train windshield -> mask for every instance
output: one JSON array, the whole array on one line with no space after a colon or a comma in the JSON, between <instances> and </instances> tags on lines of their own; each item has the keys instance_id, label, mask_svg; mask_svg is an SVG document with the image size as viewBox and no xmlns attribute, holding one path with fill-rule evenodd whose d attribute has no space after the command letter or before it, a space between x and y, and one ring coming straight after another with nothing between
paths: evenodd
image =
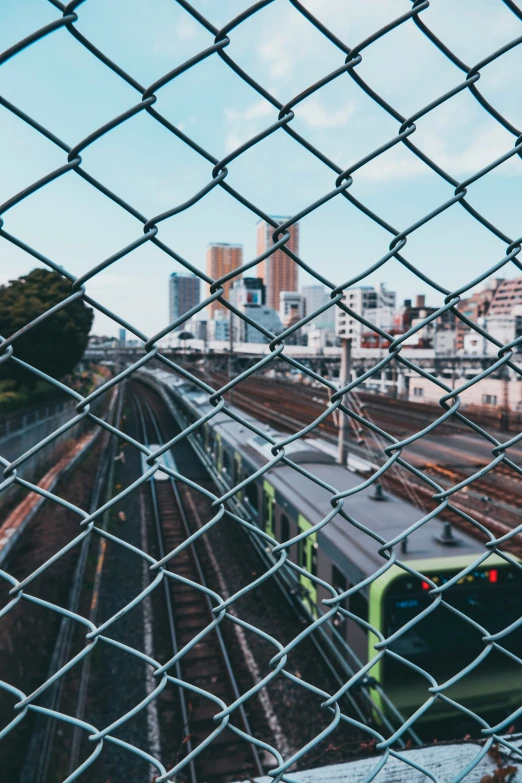
<instances>
[{"instance_id":1,"label":"train windshield","mask_svg":"<svg viewBox=\"0 0 522 783\"><path fill-rule=\"evenodd\" d=\"M449 609L440 605L430 614L390 645L390 649L419 666L436 678L452 676L475 658L484 648L483 633L472 623L455 614ZM521 617L520 591L522 584L522 575L517 567L500 566L478 569L462 579L444 593L444 600L491 634L499 632ZM390 636L433 603L428 593L431 587L427 582L419 583L418 579L405 575L392 583L385 599L385 635ZM516 629L499 642L508 650L522 658L522 630ZM425 574L438 585L450 580L457 571ZM404 666L392 661L389 656L385 666L388 677L396 673L399 666L404 676ZM498 656L495 661L498 666Z\"/></svg>"}]
</instances>

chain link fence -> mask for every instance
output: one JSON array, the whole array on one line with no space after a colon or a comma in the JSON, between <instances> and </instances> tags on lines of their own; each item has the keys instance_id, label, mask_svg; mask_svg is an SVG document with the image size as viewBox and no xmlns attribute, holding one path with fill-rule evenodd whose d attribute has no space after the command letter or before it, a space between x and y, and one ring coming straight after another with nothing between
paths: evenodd
<instances>
[{"instance_id":1,"label":"chain link fence","mask_svg":"<svg viewBox=\"0 0 522 783\"><path fill-rule=\"evenodd\" d=\"M82 0L66 3L50 0L57 12L55 20L28 35L0 55L0 66L46 37L65 30L85 51L136 91L136 103L80 141L62 139L1 95L0 104L64 152L64 163L15 195L0 206L0 234L2 239L71 282L71 296L23 328L24 334L76 299L81 299L143 342L144 356L85 397L16 358L18 333L5 337L0 344L0 362L24 367L76 401L76 416L15 460L0 457L4 469L0 492L15 484L49 498L49 503L67 505L58 493L46 493L20 476L20 468L62 433L86 419L130 444L130 437L91 411L94 401L154 361L199 387L215 409L204 421L223 413L269 443L272 455L266 466L221 496L213 495L213 505L220 518L233 497L283 463L330 493L332 512L290 540L279 543L260 529L256 534L271 551L275 565L245 589L250 590L287 568L325 589L332 596L323 602L325 611L285 648L274 636L269 639L275 650L272 670L238 701L216 706L215 741L226 726L276 759L268 773L274 781L295 779L290 769L345 721L375 742L375 765L366 780L372 780L393 757L436 781L434 774L409 758L400 748L401 739L436 702L444 702L474 720L484 740L471 762L456 772L453 781L463 780L496 743L517 756L521 753L505 733L522 711L521 707L494 724L446 695L450 682L437 682L431 675L391 649L394 642L442 606L481 635L484 649L451 682L458 682L493 653L520 666L522 660L505 646L510 634L522 624L522 618L493 635L445 599L451 587L494 556L520 571L518 560L509 550L522 529L522 525L496 533L452 503L453 495L501 464L519 477L522 470L511 458L509 449L520 441L522 434L502 442L461 411L461 393L504 367L520 379L520 368L514 359L521 337L505 345L457 309L461 298L483 280L509 266L521 271L522 238L509 236L467 200L472 186L510 158L521 157L522 132L481 93L479 79L488 66L522 43L520 35L476 63L468 64L429 28L429 0L404 2L404 13L353 46L317 18L303 2L289 0L294 9L338 50L340 66L283 104L231 57L227 50L235 36L241 36L241 25L275 1L259 0L219 29L186 0L176 2L215 39L211 45L149 85L140 83L89 40L82 31ZM289 446L315 430L321 421L337 412L385 440L382 466L356 488L361 492L395 466L429 488L434 508L388 541L350 516L350 491L339 491L291 460ZM143 111L209 164L209 182L185 202L157 215L145 215L90 174L81 161L83 150ZM71 171L135 220L137 238L78 278L9 230L9 209ZM161 114L161 89L208 58L218 58L252 90L267 101L277 113L278 119L220 160ZM89 281L148 242L210 286L210 294L189 312L154 335L149 336L90 296ZM273 226L273 247L219 279L213 280L161 239L162 222L195 206L215 188L221 188L253 215ZM45 609L68 618L87 631L84 649L73 661L67 661L33 693L27 693L2 680L0 687L15 700L11 722L0 731L1 742L9 743L12 730L32 713L75 726L92 741L92 754L67 777L68 782L81 778L109 742L142 761L146 759L157 771L157 782L175 779L203 749L199 746L169 769L149 753L145 741L140 748L117 738L115 730L149 705L168 681L190 690L190 684L176 680L171 671L137 650L126 651L146 661L156 674L157 686L144 701L107 728L40 706L39 698L77 663L92 655L96 644L109 644L110 626L119 619L116 615L99 627L57 605L45 603ZM350 79L398 124L397 134L344 170L292 126L302 102L335 80ZM280 223L232 186L227 177L236 159L275 133L283 134L332 174L332 188L287 221ZM217 389L162 354L157 342L215 300L265 335L269 342L265 356L247 370ZM291 227L334 198L344 200L390 235L389 247L365 272L347 280L331 281L287 247ZM358 67L373 44L402 25L414 25L425 47L436 47L454 69L455 86L406 118L359 75ZM461 182L414 144L417 125L428 114L466 90L489 116L513 136L513 147ZM330 302L275 336L224 299L224 284L267 259L280 248L290 261L330 290ZM269 369L273 362L282 362L324 386L332 396L323 416L291 435L275 439L225 403L225 394L259 371ZM416 231L447 210L462 209L505 245L505 254L456 291L446 288L407 259L408 240ZM396 229L353 194L351 188L362 168L400 144L447 184L453 195L413 224ZM285 341L319 314L339 308L387 343L389 351L369 372L340 388L285 352ZM331 719L327 728L289 757L255 737L248 737L234 722L240 703L251 702L275 678L286 678L316 694ZM371 377L394 365L419 374L440 388L440 417L407 439L399 440L371 422L350 404L350 393ZM375 656L335 693L322 692L284 669L287 658L305 636L337 616L353 621L376 635ZM440 307L405 333L395 337L349 308L343 298L346 291L392 261L403 266L440 298ZM328 526L336 516L362 531L377 543L383 566L358 585L341 592L287 558L290 547ZM403 347L408 338L449 313L498 349L498 360L456 389L404 356ZM342 696L356 688L378 663L391 657L403 667L405 682L413 669L425 679L423 704L392 735L343 712ZM437 584L400 557L409 536L448 509L475 528L485 544L474 562L444 584ZM444 487L403 457L403 450L451 419L480 437L491 447L491 462L456 486ZM426 584L432 601L427 609L388 636L346 609L344 601L384 575L394 566ZM109 535L99 523L107 509L119 503L127 489L90 511L74 508L79 520L78 534L69 547L80 546L86 537L103 539ZM3 618L20 602L39 602L31 593L31 582L63 554L59 552L21 582L0 570L0 578L10 586L10 599L0 614ZM136 484L135 490L160 470L190 486L185 477L159 460L161 450L138 444L150 467ZM175 556L160 563L141 553L151 570L151 583L134 599L134 606L159 587L169 569L176 573ZM217 623L241 622L234 608L238 595L218 603L213 609ZM512 0L502 0L513 15L513 33L517 31L522 12Z\"/></svg>"}]
</instances>

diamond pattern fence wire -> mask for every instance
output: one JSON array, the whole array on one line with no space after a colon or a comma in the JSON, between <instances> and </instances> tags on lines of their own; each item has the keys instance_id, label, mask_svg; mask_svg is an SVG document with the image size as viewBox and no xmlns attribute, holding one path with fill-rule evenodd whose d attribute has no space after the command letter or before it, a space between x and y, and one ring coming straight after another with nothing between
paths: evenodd
<instances>
[{"instance_id":1,"label":"diamond pattern fence wire","mask_svg":"<svg viewBox=\"0 0 522 783\"><path fill-rule=\"evenodd\" d=\"M322 419L339 411L385 439L384 464L369 480L373 482L396 464L429 486L437 507L389 542L366 529L366 534L378 540L383 566L365 582L371 582L394 564L416 577L426 578L401 560L400 546L407 536L445 509L450 509L476 527L488 540L476 564L486 563L493 552L518 569L518 560L501 547L519 535L522 525L499 537L451 504L453 495L463 484L445 489L402 457L403 446L423 437L451 417L472 430L492 446L488 471L501 463L519 475L522 471L510 458L509 448L520 440L520 434L503 444L460 411L460 393L505 366L518 376L522 375L513 355L521 338L504 345L456 309L461 297L481 281L511 264L521 271L522 238L508 236L467 201L468 190L495 168L522 151L522 132L481 93L479 82L483 70L522 42L521 35L477 63L466 64L427 26L429 0L416 0L405 8L403 14L362 41L350 46L322 23L299 0L288 0L304 21L332 43L339 51L339 67L282 104L229 56L227 49L235 36L241 36L241 25L275 0L258 0L219 30L186 0L176 1L195 21L214 36L213 44L149 85L141 84L82 34L81 0L66 4L50 0L57 12L55 20L27 36L0 55L0 67L28 47L64 29L76 43L136 91L136 103L82 140L63 140L12 103L0 96L0 104L34 129L64 152L63 164L6 201L0 208L0 233L3 241L13 245L71 282L71 296L24 328L36 332L44 319L79 298L132 333L145 345L145 356L86 397L29 366L24 366L77 401L75 418L12 463L0 457L4 469L0 492L15 484L47 497L52 504L66 504L59 494L47 493L19 476L18 468L65 430L86 419L129 442L129 437L92 413L92 402L154 360L195 383L206 394L213 407L252 427L224 403L224 394L278 359L324 385L331 393L331 401ZM136 220L136 239L79 278L9 231L9 209L68 172L73 172ZM145 215L94 177L82 165L82 151L140 112L145 112L208 163L208 183L186 201L159 215ZM208 58L220 58L242 81L279 111L276 121L220 160L161 115L160 89ZM88 284L94 277L148 241L210 286L210 295L190 312L155 335L147 335L91 297ZM217 281L210 278L160 239L162 222L189 209L216 188L221 188L256 216L273 226L274 246ZM348 77L398 123L397 135L344 171L292 127L302 101L333 81ZM332 173L332 188L281 225L229 184L227 176L235 161L249 149L273 134L284 134ZM161 354L157 341L216 299L232 313L264 332L269 341L265 357L217 390ZM344 199L390 234L388 250L363 273L348 280L330 281L287 248L290 227L332 199ZM415 25L426 47L436 47L454 68L455 86L406 118L359 76L358 68L368 49L382 37L401 25ZM262 329L224 298L223 284L268 258L278 249L332 292L329 302L277 336ZM417 122L464 90L469 92L485 112L513 136L513 147L465 180L459 182L415 145ZM463 209L506 245L505 254L479 275L457 290L448 290L407 260L407 243L413 233L446 210ZM452 196L412 225L394 228L351 193L351 187L363 167L397 145L403 145L453 189ZM286 339L321 312L338 307L389 343L388 354L365 375L341 388L310 370L285 352ZM351 408L348 394L367 378L395 364L414 371L441 388L441 417L408 439L400 442ZM437 311L397 339L353 311L343 302L343 293L394 258L437 294L442 302ZM498 348L498 361L456 390L403 356L402 348L407 338L448 312ZM436 700L446 701L469 716L474 714L445 695L446 683L437 683L426 671L426 702L391 737L342 713L341 696L365 677L367 666L335 693L320 693L324 710L332 715L328 728L291 756L283 759L277 747L268 748L277 760L268 773L275 780L293 780L290 767L345 720L376 741L377 756L370 781L393 756L415 767L397 748L397 742ZM158 772L157 781L171 780L191 762L188 756L167 770L160 759L114 737L114 726L96 726L39 706L38 697L65 674L72 662L68 661L34 693L24 693L3 680L0 687L16 698L12 720L0 733L1 742L9 742L10 732L33 711L46 715L51 720L76 725L92 740L93 754L66 778L74 781L94 762L104 743L118 744L129 754L148 759ZM285 553L292 544L317 532L339 514L348 525L357 523L349 515L348 493L323 484L331 494L332 512L307 531L281 545L259 532L270 545L276 562L273 572L290 568L320 584L320 580L289 562ZM491 726L478 715L474 716L485 740L472 763L459 771L454 780L462 780L496 742L518 756L521 752L503 735L522 708L501 722ZM246 695L251 700L273 678L291 677L300 688L313 690L313 686L285 671L286 656L299 641L298 637L283 650L274 637L273 670ZM298 433L271 443L273 458L262 474L281 461L321 485L320 481L288 457L284 448L318 427L319 418ZM108 506L102 505L92 511L74 508L80 521L74 547L86 538L107 536L99 522ZM90 656L96 643L109 644L107 632L116 616L101 629L75 613L71 619L86 630L85 646L75 663ZM0 575L11 587L11 601L0 611L3 618L19 601L39 602L30 592L36 572L20 583L3 570ZM522 661L502 646L513 627L492 635L482 628L484 651L467 669L473 668L494 650L521 665ZM331 595L324 613L303 631L304 637L337 613L364 624L342 607L345 596L323 583ZM216 709L216 736L227 725L239 735L245 736L235 724L238 702ZM142 552L155 577L137 600L141 601L163 581L168 566L175 571L175 558L161 566ZM0 362L23 364L15 353L19 332L0 342ZM399 656L388 649L393 640L408 630L406 625L389 638L379 637L372 666L386 655ZM430 583L431 604L424 617L445 602L445 592L450 586ZM218 621L238 622L231 611L237 595L213 608ZM151 469L137 483L146 482L159 468L158 455L140 443ZM513 15L513 30L522 19L522 12L512 0L502 0ZM226 496L214 498L214 508L220 515L228 497L240 491L240 484ZM169 669L157 673L158 685L176 681ZM120 718L119 726L148 705L142 704ZM66 616L62 607L47 603L47 610ZM162 465L160 467L182 483L185 477ZM250 742L265 750L268 746L252 736ZM473 623L462 612L453 609L464 623ZM110 507L118 503L123 493L110 499ZM405 672L414 665L402 657ZM348 591L354 593L366 586L363 582ZM478 473L463 482L472 485ZM272 578L273 573L265 573L259 581ZM416 767L434 781L430 771ZM191 755L195 758L202 749L195 747ZM51 566L50 559L37 573ZM420 615L407 625L420 623Z\"/></svg>"}]
</instances>

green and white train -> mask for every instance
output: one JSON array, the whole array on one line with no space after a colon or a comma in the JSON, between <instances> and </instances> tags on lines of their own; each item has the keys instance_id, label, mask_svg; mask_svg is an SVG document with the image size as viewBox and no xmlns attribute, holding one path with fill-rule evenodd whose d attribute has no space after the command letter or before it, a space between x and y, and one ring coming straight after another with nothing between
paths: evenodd
<instances>
[{"instance_id":1,"label":"green and white train","mask_svg":"<svg viewBox=\"0 0 522 783\"><path fill-rule=\"evenodd\" d=\"M397 558L436 584L444 584L466 568L468 572L444 593L444 599L469 617L475 624L466 622L442 605L391 644L389 649L431 674L440 685L470 664L484 649L483 634L477 626L495 634L519 619L521 612L522 569L493 554L477 568L469 569L484 552L483 544L459 530L456 543L445 543L440 519L433 518L408 537L407 547L397 545ZM330 493L288 465L280 463L243 490L240 500L252 519L278 542L286 542L315 525L331 511ZM379 552L379 543L337 514L323 528L290 546L289 557L299 566L342 592L360 583L379 570L386 561ZM522 704L522 633L519 628L500 641L512 657L493 649L479 665L447 690L446 695L480 715L508 715ZM412 576L395 564L381 576L343 601L343 607L367 622L387 638L428 607L433 602L428 582ZM195 432L200 445L215 465L225 486L232 488L272 459L270 443L221 412ZM383 497L371 486L347 497L343 508L350 517L389 542L419 519L422 513L403 499L387 494ZM404 716L411 714L429 698L431 682L391 656L386 654L369 672ZM304 438L285 447L289 459L341 492L363 484L361 476L337 464L330 445L317 438ZM156 382L162 383L187 422L193 423L211 409L206 394L174 375L160 370L154 372ZM334 627L363 664L376 656L376 636L338 612ZM326 610L323 601L332 595L308 577L300 576L299 599L313 618ZM454 714L440 698L429 712L429 720ZM283 436L241 411L241 415L274 437Z\"/></svg>"}]
</instances>

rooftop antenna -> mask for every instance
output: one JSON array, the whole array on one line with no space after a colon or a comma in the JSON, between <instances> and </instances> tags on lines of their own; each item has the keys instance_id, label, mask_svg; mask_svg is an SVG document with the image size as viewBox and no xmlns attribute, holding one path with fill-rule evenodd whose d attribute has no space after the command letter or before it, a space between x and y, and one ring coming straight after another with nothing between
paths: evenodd
<instances>
[{"instance_id":1,"label":"rooftop antenna","mask_svg":"<svg viewBox=\"0 0 522 783\"><path fill-rule=\"evenodd\" d=\"M442 531L439 535L435 535L434 537L436 541L445 546L458 546L462 543L462 539L454 535L454 531L452 526L450 522L444 522Z\"/></svg>"}]
</instances>

